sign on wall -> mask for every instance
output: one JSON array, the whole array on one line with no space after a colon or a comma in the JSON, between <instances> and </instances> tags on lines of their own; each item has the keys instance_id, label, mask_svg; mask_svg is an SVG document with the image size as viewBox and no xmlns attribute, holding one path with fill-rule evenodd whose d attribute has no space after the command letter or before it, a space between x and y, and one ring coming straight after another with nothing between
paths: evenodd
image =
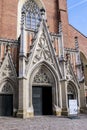
<instances>
[{"instance_id":1,"label":"sign on wall","mask_svg":"<svg viewBox=\"0 0 87 130\"><path fill-rule=\"evenodd\" d=\"M70 98L69 103L69 115L77 115L78 113L78 111L77 100L71 100Z\"/></svg>"}]
</instances>

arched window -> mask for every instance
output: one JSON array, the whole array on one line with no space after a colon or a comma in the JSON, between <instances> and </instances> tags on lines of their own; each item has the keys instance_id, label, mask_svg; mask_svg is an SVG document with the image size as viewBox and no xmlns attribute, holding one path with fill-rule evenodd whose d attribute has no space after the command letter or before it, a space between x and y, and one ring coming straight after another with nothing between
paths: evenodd
<instances>
[{"instance_id":1,"label":"arched window","mask_svg":"<svg viewBox=\"0 0 87 130\"><path fill-rule=\"evenodd\" d=\"M33 30L37 29L37 28L40 23L41 15L40 10L38 6L34 1L35 0L29 0L25 3L24 8L25 10L26 8L26 12L25 25L27 29L29 29Z\"/></svg>"}]
</instances>

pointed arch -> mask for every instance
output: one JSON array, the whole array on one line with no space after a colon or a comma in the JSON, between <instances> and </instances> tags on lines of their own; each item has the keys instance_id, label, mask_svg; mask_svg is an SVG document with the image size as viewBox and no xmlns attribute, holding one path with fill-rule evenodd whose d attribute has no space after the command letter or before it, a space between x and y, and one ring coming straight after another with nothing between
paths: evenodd
<instances>
[{"instance_id":1,"label":"pointed arch","mask_svg":"<svg viewBox=\"0 0 87 130\"><path fill-rule=\"evenodd\" d=\"M48 85L52 87L52 101L53 107L56 106L56 108L61 107L60 104L61 106L60 101L60 89L59 80L58 80L59 78L55 70L50 64L45 61L43 61L38 63L34 66L33 67L31 71L30 71L27 78L28 78L27 87L28 85L29 91L28 95L29 97L28 96L30 103L29 101L29 106L27 107L32 107L32 87L34 84L33 85L34 78L41 69L41 75L43 75L42 78L45 76L47 76L45 79L47 78L47 80L42 80L44 81L40 80L39 84L38 82L34 85L38 86L38 85L46 87Z\"/></svg>"},{"instance_id":2,"label":"pointed arch","mask_svg":"<svg viewBox=\"0 0 87 130\"><path fill-rule=\"evenodd\" d=\"M4 94L4 95L12 95L13 96L13 111L14 109L18 109L18 87L17 87L18 84L17 81L16 82L9 77L6 77L4 78L0 81L0 95ZM14 112L14 111L13 112Z\"/></svg>"},{"instance_id":3,"label":"pointed arch","mask_svg":"<svg viewBox=\"0 0 87 130\"><path fill-rule=\"evenodd\" d=\"M45 11L45 6L42 0L19 0L18 5L18 13L17 26L17 37L19 37L21 32L20 29L21 23L21 19L22 15L21 17L22 14L21 13L23 9L23 7L25 7L26 3L30 1L34 1L38 7L40 9L44 9ZM25 10L28 10L26 8L28 7L26 7Z\"/></svg>"},{"instance_id":4,"label":"pointed arch","mask_svg":"<svg viewBox=\"0 0 87 130\"><path fill-rule=\"evenodd\" d=\"M36 64L35 65L33 68L31 73L32 73L38 68L43 65L47 68L48 68L48 69L57 79L58 81L59 78L57 74L55 69L54 68L54 67L44 60L42 61L41 61Z\"/></svg>"},{"instance_id":5,"label":"pointed arch","mask_svg":"<svg viewBox=\"0 0 87 130\"><path fill-rule=\"evenodd\" d=\"M11 79L8 77L6 77L2 79L0 83L0 93L1 91L6 84L8 83L10 86L12 90L12 94L15 93L17 84L15 84L15 82Z\"/></svg>"},{"instance_id":6,"label":"pointed arch","mask_svg":"<svg viewBox=\"0 0 87 130\"><path fill-rule=\"evenodd\" d=\"M80 108L80 88L74 83L74 81L71 80L68 80L68 82L67 82L67 100L69 100L69 95L71 95L72 96L71 99L77 99L78 106ZM67 101L67 102L69 102ZM67 104L68 104L68 103Z\"/></svg>"}]
</instances>

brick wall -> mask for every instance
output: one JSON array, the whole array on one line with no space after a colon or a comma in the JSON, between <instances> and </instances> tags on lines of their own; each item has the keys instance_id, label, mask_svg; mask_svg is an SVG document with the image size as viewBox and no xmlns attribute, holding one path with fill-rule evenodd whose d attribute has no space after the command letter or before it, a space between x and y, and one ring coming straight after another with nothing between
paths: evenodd
<instances>
[{"instance_id":1,"label":"brick wall","mask_svg":"<svg viewBox=\"0 0 87 130\"><path fill-rule=\"evenodd\" d=\"M46 10L47 17L49 29L51 33L52 32L58 33L58 0L43 0Z\"/></svg>"},{"instance_id":2,"label":"brick wall","mask_svg":"<svg viewBox=\"0 0 87 130\"><path fill-rule=\"evenodd\" d=\"M74 47L74 38L75 36L79 36L79 42L81 50L83 51L85 55L87 55L86 48L87 50L87 46L86 44L87 38L85 37L71 26L69 25L68 24L68 18L67 9L66 0L43 0L44 4L46 8L47 18L50 32L53 32L58 33L58 23L60 19L62 21L62 25L64 38L64 43L65 47ZM0 0L0 38L2 38L15 39L17 34L17 8L18 0Z\"/></svg>"},{"instance_id":3,"label":"brick wall","mask_svg":"<svg viewBox=\"0 0 87 130\"><path fill-rule=\"evenodd\" d=\"M18 0L0 0L0 38L1 38L15 39L16 38L17 26L17 4Z\"/></svg>"},{"instance_id":4,"label":"brick wall","mask_svg":"<svg viewBox=\"0 0 87 130\"><path fill-rule=\"evenodd\" d=\"M73 27L74 26L69 25L68 28L68 33L69 43L71 47L75 47L75 43L74 45L75 42L74 37L77 36L78 38L79 45L80 49L80 51L82 51L87 58L87 37L86 37Z\"/></svg>"}]
</instances>

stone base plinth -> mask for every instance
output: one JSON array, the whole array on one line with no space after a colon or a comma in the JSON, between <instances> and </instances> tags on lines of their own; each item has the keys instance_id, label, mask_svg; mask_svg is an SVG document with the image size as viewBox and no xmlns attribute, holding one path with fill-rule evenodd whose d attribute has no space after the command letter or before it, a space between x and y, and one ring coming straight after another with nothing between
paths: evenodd
<instances>
[{"instance_id":1,"label":"stone base plinth","mask_svg":"<svg viewBox=\"0 0 87 130\"><path fill-rule=\"evenodd\" d=\"M17 117L22 118L29 118L34 117L34 115L33 111L29 111L28 109L28 111L22 110L18 110L17 115Z\"/></svg>"},{"instance_id":2,"label":"stone base plinth","mask_svg":"<svg viewBox=\"0 0 87 130\"><path fill-rule=\"evenodd\" d=\"M68 116L68 112L67 108L66 108L62 109L62 110L61 114L65 116Z\"/></svg>"},{"instance_id":3,"label":"stone base plinth","mask_svg":"<svg viewBox=\"0 0 87 130\"><path fill-rule=\"evenodd\" d=\"M58 108L56 107L53 112L55 114L53 115L60 116L61 116L61 108Z\"/></svg>"}]
</instances>

